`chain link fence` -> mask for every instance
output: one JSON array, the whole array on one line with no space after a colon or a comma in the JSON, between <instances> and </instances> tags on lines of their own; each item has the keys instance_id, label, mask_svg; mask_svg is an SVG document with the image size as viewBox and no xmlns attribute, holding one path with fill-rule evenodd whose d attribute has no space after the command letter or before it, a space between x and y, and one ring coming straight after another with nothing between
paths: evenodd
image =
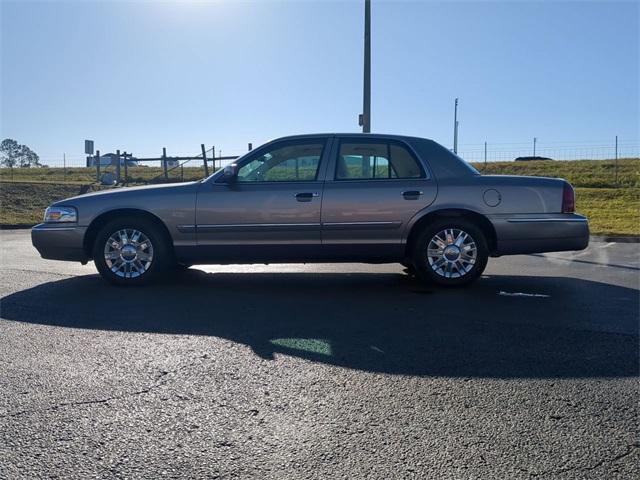
<instances>
[{"instance_id":1,"label":"chain link fence","mask_svg":"<svg viewBox=\"0 0 640 480\"><path fill-rule=\"evenodd\" d=\"M520 157L543 157L555 160L612 160L616 158L640 158L640 144L631 142L619 142L616 149L615 143L608 145L602 143L598 144L573 144L556 142L548 144L537 141L534 149L533 143L498 143L492 144L487 142L485 150L485 144L474 144L460 145L457 154L469 162L489 162L512 161Z\"/></svg>"},{"instance_id":2,"label":"chain link fence","mask_svg":"<svg viewBox=\"0 0 640 480\"><path fill-rule=\"evenodd\" d=\"M163 149L163 155L153 158L138 158L124 151L109 152L101 154L99 163L96 156L74 155L65 155L55 158L42 158L40 162L48 168L0 168L0 181L56 183L76 183L87 184L94 183L132 185L188 181L201 179L236 159L237 155L221 156L221 152L213 147L206 149L202 145L201 154L181 156L170 155ZM632 142L619 142L617 146L613 144L595 143L570 143L564 142L544 143L538 139L534 150L533 143L462 144L458 149L458 154L467 161L478 164L488 163L486 170L491 171L489 164L497 162L511 162L520 157L543 157L555 160L589 160L640 159L640 144ZM617 184L617 174L612 172Z\"/></svg>"}]
</instances>

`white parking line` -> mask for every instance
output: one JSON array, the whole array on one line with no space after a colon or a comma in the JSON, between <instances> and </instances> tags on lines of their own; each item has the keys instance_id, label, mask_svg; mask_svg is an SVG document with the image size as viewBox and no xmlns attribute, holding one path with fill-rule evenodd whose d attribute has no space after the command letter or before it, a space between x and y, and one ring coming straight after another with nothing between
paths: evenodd
<instances>
[{"instance_id":1,"label":"white parking line","mask_svg":"<svg viewBox=\"0 0 640 480\"><path fill-rule=\"evenodd\" d=\"M541 294L522 293L520 292L509 292L501 291L497 294L501 296L518 297L528 297L543 298L547 298L551 297L549 295Z\"/></svg>"}]
</instances>

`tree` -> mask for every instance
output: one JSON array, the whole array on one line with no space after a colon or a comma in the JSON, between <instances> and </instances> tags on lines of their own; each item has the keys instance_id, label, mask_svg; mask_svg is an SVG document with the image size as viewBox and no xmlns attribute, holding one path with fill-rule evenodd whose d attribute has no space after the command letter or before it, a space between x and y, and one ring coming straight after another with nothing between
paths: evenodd
<instances>
[{"instance_id":1,"label":"tree","mask_svg":"<svg viewBox=\"0 0 640 480\"><path fill-rule=\"evenodd\" d=\"M0 163L4 166L12 168L17 164L18 160L18 154L20 145L16 141L12 139L4 139L0 144Z\"/></svg>"},{"instance_id":2,"label":"tree","mask_svg":"<svg viewBox=\"0 0 640 480\"><path fill-rule=\"evenodd\" d=\"M23 168L36 167L41 167L39 156L28 147L29 146L18 144L18 142L12 139L4 139L0 144L0 164L6 167L12 168L18 166Z\"/></svg>"},{"instance_id":3,"label":"tree","mask_svg":"<svg viewBox=\"0 0 640 480\"><path fill-rule=\"evenodd\" d=\"M41 166L38 155L25 145L20 145L19 150L19 159L20 167L24 168L37 167Z\"/></svg>"}]
</instances>

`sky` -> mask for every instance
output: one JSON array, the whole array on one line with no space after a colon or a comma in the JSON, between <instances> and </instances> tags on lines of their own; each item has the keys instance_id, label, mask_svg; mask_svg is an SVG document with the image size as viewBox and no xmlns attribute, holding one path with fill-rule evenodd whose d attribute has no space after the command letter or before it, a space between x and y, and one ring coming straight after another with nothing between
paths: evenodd
<instances>
[{"instance_id":1,"label":"sky","mask_svg":"<svg viewBox=\"0 0 640 480\"><path fill-rule=\"evenodd\" d=\"M1 1L0 137L11 137L35 150L45 163L66 154L69 159L83 159L84 139L93 139L102 153L122 149L140 156L159 156L164 146L170 155L198 154L201 142L227 155L245 152L249 141L256 146L272 138L299 133L360 131L357 119L362 109L363 1L156 2L144 1ZM422 136L452 147L454 97L459 97L460 151L488 142L492 145L522 144L537 136L539 145L610 143L617 134L623 142L640 142L639 2L479 1L372 1L372 132Z\"/></svg>"}]
</instances>

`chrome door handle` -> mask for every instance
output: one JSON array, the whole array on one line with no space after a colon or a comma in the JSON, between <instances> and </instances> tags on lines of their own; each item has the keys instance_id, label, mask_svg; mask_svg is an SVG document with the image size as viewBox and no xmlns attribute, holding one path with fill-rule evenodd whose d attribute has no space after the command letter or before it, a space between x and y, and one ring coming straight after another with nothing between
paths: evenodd
<instances>
[{"instance_id":1,"label":"chrome door handle","mask_svg":"<svg viewBox=\"0 0 640 480\"><path fill-rule=\"evenodd\" d=\"M415 190L413 191L406 191L402 192L402 196L406 199L416 199L420 196L424 194L422 193L424 192Z\"/></svg>"}]
</instances>

